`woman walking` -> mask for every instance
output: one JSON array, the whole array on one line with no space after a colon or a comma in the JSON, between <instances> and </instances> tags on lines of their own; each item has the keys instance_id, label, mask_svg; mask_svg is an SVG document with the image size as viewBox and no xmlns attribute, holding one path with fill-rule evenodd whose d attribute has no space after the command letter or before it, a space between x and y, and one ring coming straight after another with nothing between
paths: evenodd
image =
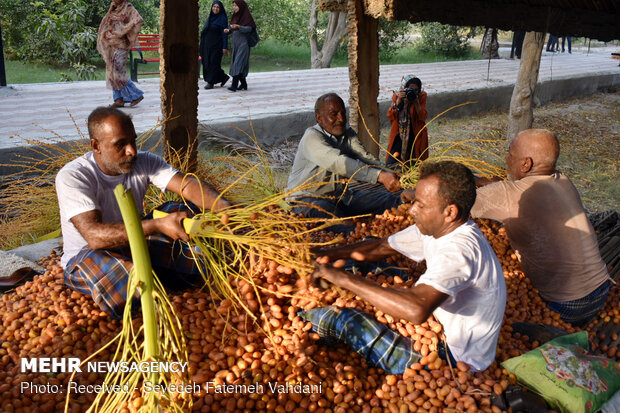
<instances>
[{"instance_id":1,"label":"woman walking","mask_svg":"<svg viewBox=\"0 0 620 413\"><path fill-rule=\"evenodd\" d=\"M106 64L106 73L107 87L112 88L114 103L110 106L123 107L127 102L132 106L137 105L143 98L143 91L136 87L127 75L126 64L129 51L137 44L137 38L144 21L132 4L125 0L112 0L109 10L102 20L98 31L97 48Z\"/></svg>"},{"instance_id":2,"label":"woman walking","mask_svg":"<svg viewBox=\"0 0 620 413\"><path fill-rule=\"evenodd\" d=\"M221 69L221 63L223 55L228 53L228 37L224 31L228 25L228 21L225 9L221 1L215 0L212 5L209 16L201 32L200 45L200 54L202 61L203 77L207 84L203 89L212 89L217 82L224 86L230 77Z\"/></svg>"},{"instance_id":3,"label":"woman walking","mask_svg":"<svg viewBox=\"0 0 620 413\"><path fill-rule=\"evenodd\" d=\"M232 38L233 50L230 70L230 74L233 78L231 87L227 89L231 91L242 90L247 90L247 84L246 80L249 70L249 63L250 47L248 41L251 32L256 30L256 25L247 4L244 0L234 0L233 6L234 12L231 19L229 28L225 29L225 33L232 33Z\"/></svg>"}]
</instances>

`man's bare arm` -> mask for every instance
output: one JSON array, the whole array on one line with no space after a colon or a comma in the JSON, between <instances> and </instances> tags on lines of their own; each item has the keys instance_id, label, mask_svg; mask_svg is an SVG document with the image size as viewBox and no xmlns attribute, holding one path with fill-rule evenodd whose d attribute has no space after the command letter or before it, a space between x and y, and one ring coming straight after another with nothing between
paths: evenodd
<instances>
[{"instance_id":1,"label":"man's bare arm","mask_svg":"<svg viewBox=\"0 0 620 413\"><path fill-rule=\"evenodd\" d=\"M381 311L397 319L403 319L416 324L425 322L435 309L448 298L447 294L441 292L430 286L423 284L409 288L402 288L382 287L374 282L362 277L357 276L349 272L336 269L329 265L318 265L318 269L312 275L313 279L322 278L340 287L350 291L376 307Z\"/></svg>"},{"instance_id":2,"label":"man's bare arm","mask_svg":"<svg viewBox=\"0 0 620 413\"><path fill-rule=\"evenodd\" d=\"M124 223L120 222L112 223L103 223L100 211L96 210L92 210L76 215L70 219L77 229L87 242L89 247L93 249L109 249L128 245L128 238ZM174 212L161 219L151 220L142 220L142 227L145 235L149 235L157 233L162 233L173 239L180 239L187 241L188 237L181 224L182 219L187 217L187 213L183 212Z\"/></svg>"},{"instance_id":3,"label":"man's bare arm","mask_svg":"<svg viewBox=\"0 0 620 413\"><path fill-rule=\"evenodd\" d=\"M179 195L199 207L201 210L210 209L215 205L214 209L216 212L224 209L230 206L232 204L223 197L218 197L220 194L208 184L189 176L185 177L180 174L176 174L170 181L166 189Z\"/></svg>"},{"instance_id":4,"label":"man's bare arm","mask_svg":"<svg viewBox=\"0 0 620 413\"><path fill-rule=\"evenodd\" d=\"M376 261L393 255L397 252L388 244L387 239L373 239L369 240L337 247L321 249L314 249L312 252L318 257L328 257L330 262L342 258L346 259L351 258L357 261Z\"/></svg>"}]
</instances>

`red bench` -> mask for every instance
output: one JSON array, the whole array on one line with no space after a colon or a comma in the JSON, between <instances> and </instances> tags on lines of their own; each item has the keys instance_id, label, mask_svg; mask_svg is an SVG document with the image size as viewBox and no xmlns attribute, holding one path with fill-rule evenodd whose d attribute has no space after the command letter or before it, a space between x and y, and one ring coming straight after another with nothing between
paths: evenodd
<instances>
[{"instance_id":1,"label":"red bench","mask_svg":"<svg viewBox=\"0 0 620 413\"><path fill-rule=\"evenodd\" d=\"M160 38L159 34L138 34L138 45L130 51L130 74L132 81L137 81L138 75L138 64L146 64L149 62L160 62L159 54L157 57L149 57L145 58L143 55L143 51L154 51L159 53L159 46ZM157 72L149 72L139 73L142 75L160 75L159 69ZM135 57L134 56L134 52L140 55Z\"/></svg>"}]
</instances>

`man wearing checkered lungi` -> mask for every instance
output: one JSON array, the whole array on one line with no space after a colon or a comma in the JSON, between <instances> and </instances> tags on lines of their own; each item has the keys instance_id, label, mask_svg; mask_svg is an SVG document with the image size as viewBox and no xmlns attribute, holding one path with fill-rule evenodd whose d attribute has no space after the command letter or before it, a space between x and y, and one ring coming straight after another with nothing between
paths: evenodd
<instances>
[{"instance_id":1,"label":"man wearing checkered lungi","mask_svg":"<svg viewBox=\"0 0 620 413\"><path fill-rule=\"evenodd\" d=\"M484 370L493 362L506 302L506 287L501 266L490 245L474 222L467 220L476 195L475 181L472 172L461 164L449 161L423 165L415 193L415 200L409 212L415 220L415 225L386 238L317 251L318 261L324 262L345 258L361 261L375 261L400 253L416 261L426 260L427 270L411 288L385 287L363 277L336 268L326 263L318 264L313 279L321 278L350 291L390 316L417 324L425 322L432 313L443 326L447 348L442 348L445 359L467 362L475 372ZM421 355L413 350L411 340L393 331L370 315L356 309L327 307L301 312L302 319L312 321L314 330L322 337L333 338L346 342L373 364L392 374L399 374L412 364L420 360Z\"/></svg>"},{"instance_id":2,"label":"man wearing checkered lungi","mask_svg":"<svg viewBox=\"0 0 620 413\"><path fill-rule=\"evenodd\" d=\"M199 271L191 257L189 246L181 241L188 241L188 236L181 225L181 221L202 209L213 208L218 211L231 205L207 184L194 178L186 178L161 158L151 153L137 150L135 130L131 118L119 109L108 107L98 107L88 117L88 127L92 151L70 162L59 171L56 178L56 189L59 203L63 238L63 253L61 264L65 269L65 282L70 288L92 296L98 306L114 318L121 318L126 300L128 275L133 265L130 257L127 234L113 190L119 183L131 190L138 207L143 213L143 203L147 188L151 183L163 191L171 191L183 197L188 203L167 203L158 208L170 214L160 219L145 218L142 222L153 266L166 287L186 287L198 281Z\"/></svg>"}]
</instances>

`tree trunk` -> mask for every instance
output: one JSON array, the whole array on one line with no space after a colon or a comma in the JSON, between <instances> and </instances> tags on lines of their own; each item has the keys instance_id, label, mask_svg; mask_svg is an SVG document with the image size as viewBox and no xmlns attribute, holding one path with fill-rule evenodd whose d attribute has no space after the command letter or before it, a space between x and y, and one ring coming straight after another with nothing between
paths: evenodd
<instances>
[{"instance_id":1,"label":"tree trunk","mask_svg":"<svg viewBox=\"0 0 620 413\"><path fill-rule=\"evenodd\" d=\"M499 47L498 38L498 30L494 28L486 28L481 45L481 50L483 59L499 59L499 55L498 51Z\"/></svg>"},{"instance_id":2,"label":"tree trunk","mask_svg":"<svg viewBox=\"0 0 620 413\"><path fill-rule=\"evenodd\" d=\"M311 49L311 68L329 68L334 55L342 39L347 31L347 20L346 22L347 13L339 12L330 12L324 41L321 49L319 49L318 32L318 13L317 0L313 0L311 4L311 8L308 28L309 32L310 45Z\"/></svg>"},{"instance_id":3,"label":"tree trunk","mask_svg":"<svg viewBox=\"0 0 620 413\"><path fill-rule=\"evenodd\" d=\"M541 54L544 44L545 33L536 32L527 32L524 41L519 71L517 79L511 99L507 135L508 139L512 139L521 131L531 128L533 120L533 101L540 65Z\"/></svg>"},{"instance_id":4,"label":"tree trunk","mask_svg":"<svg viewBox=\"0 0 620 413\"><path fill-rule=\"evenodd\" d=\"M165 154L167 161L178 167L177 163L174 158L178 155L184 158L187 153L186 163L189 170L194 170L197 156L198 96L198 0L179 1L163 0L160 6L160 57L160 71L161 105L163 118L173 117L163 124L162 133L171 150Z\"/></svg>"},{"instance_id":5,"label":"tree trunk","mask_svg":"<svg viewBox=\"0 0 620 413\"><path fill-rule=\"evenodd\" d=\"M350 123L351 127L357 131L361 141L369 152L376 156L380 155L378 143L380 127L379 108L377 100L379 91L379 67L378 20L364 13L363 0L349 0L348 5L349 22L348 26L349 36L348 55L349 59L350 97L349 101Z\"/></svg>"}]
</instances>

